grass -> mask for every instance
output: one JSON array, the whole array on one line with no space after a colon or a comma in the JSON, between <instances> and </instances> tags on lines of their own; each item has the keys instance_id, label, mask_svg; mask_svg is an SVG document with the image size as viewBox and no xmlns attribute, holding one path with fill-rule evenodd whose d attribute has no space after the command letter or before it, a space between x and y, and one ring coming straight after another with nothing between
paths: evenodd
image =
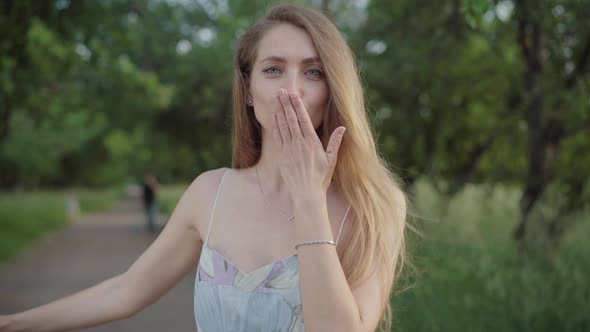
<instances>
[{"instance_id":1,"label":"grass","mask_svg":"<svg viewBox=\"0 0 590 332\"><path fill-rule=\"evenodd\" d=\"M80 209L82 213L89 213L103 210L109 208L113 202L122 197L123 190L119 188L111 188L111 189L96 191L98 190L79 189L73 190L79 199Z\"/></svg>"},{"instance_id":2,"label":"grass","mask_svg":"<svg viewBox=\"0 0 590 332\"><path fill-rule=\"evenodd\" d=\"M158 196L158 201L161 212L165 215L170 216L184 191L187 189L187 185L167 185L161 187Z\"/></svg>"},{"instance_id":3,"label":"grass","mask_svg":"<svg viewBox=\"0 0 590 332\"><path fill-rule=\"evenodd\" d=\"M106 190L72 189L68 191L38 191L32 192L0 193L0 262L6 261L15 256L31 243L44 234L63 227L67 223L66 208L66 198L72 192L78 197L81 214L88 213L105 209L121 195L121 189L114 188Z\"/></svg>"},{"instance_id":4,"label":"grass","mask_svg":"<svg viewBox=\"0 0 590 332\"><path fill-rule=\"evenodd\" d=\"M395 319L394 331L590 331L590 245L585 238L590 232L589 215L582 215L579 222L565 234L560 246L556 248L540 248L535 252L522 253L511 238L511 233L518 220L518 191L500 187L470 186L449 202L447 207L428 185L419 182L414 199L414 219L423 236L411 235L409 255L415 268L409 270L400 282L400 288L411 287L392 298Z\"/></svg>"}]
</instances>

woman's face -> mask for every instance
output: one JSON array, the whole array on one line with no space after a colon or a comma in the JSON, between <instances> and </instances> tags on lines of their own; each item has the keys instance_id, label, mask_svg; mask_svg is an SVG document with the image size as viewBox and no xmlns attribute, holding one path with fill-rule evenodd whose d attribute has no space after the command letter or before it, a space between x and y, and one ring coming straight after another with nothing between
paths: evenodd
<instances>
[{"instance_id":1,"label":"woman's face","mask_svg":"<svg viewBox=\"0 0 590 332\"><path fill-rule=\"evenodd\" d=\"M295 92L299 94L316 130L321 124L324 112L327 107L328 95L328 87L320 59L311 39L305 30L299 28L289 24L280 24L267 31L259 43L257 56L252 67L249 92L256 117L263 127L270 130L273 110L283 111L278 97L280 89L284 89L288 92Z\"/></svg>"}]
</instances>

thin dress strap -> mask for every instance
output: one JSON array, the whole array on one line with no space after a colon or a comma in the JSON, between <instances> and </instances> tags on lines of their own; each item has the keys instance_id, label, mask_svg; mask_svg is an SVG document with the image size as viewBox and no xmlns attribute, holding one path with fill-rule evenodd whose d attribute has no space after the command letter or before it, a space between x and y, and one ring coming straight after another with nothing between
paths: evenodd
<instances>
[{"instance_id":1,"label":"thin dress strap","mask_svg":"<svg viewBox=\"0 0 590 332\"><path fill-rule=\"evenodd\" d=\"M342 230L348 214L350 210L351 206L352 205L349 205L341 223L341 224L336 240L336 244L337 244L341 235Z\"/></svg>"},{"instance_id":2,"label":"thin dress strap","mask_svg":"<svg viewBox=\"0 0 590 332\"><path fill-rule=\"evenodd\" d=\"M217 193L214 203L213 208L210 219L210 221L206 238L205 242L205 246L207 245L209 236L211 229L212 224L214 217L215 212L217 203L219 198L224 179L229 169L226 169L221 179Z\"/></svg>"}]
</instances>

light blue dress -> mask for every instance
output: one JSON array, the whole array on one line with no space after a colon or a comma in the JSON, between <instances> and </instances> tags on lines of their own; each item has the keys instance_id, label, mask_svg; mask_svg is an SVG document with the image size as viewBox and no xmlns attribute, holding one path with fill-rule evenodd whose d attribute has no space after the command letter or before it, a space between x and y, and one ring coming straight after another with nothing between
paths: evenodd
<instances>
[{"instance_id":1,"label":"light blue dress","mask_svg":"<svg viewBox=\"0 0 590 332\"><path fill-rule=\"evenodd\" d=\"M214 204L207 235L203 245L195 279L194 298L194 312L198 332L267 332L271 331L284 332L304 331L301 299L300 297L298 259L296 255L289 256L261 267L249 273L244 273L217 251L207 245L216 206L227 170L226 170L221 179ZM336 239L337 243L350 208L349 206L343 219Z\"/></svg>"}]
</instances>

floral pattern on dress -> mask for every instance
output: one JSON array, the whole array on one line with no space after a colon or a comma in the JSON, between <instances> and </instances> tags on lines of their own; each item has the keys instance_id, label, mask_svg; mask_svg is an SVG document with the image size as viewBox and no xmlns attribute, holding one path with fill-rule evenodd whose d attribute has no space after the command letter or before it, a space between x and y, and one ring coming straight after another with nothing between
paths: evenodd
<instances>
[{"instance_id":1,"label":"floral pattern on dress","mask_svg":"<svg viewBox=\"0 0 590 332\"><path fill-rule=\"evenodd\" d=\"M245 273L241 271L220 253L204 244L202 249L195 280L194 304L195 317L199 331L205 332L228 331L242 332L249 331L273 331L296 332L304 331L299 285L299 273L297 256L293 255L268 264L249 273Z\"/></svg>"}]
</instances>

